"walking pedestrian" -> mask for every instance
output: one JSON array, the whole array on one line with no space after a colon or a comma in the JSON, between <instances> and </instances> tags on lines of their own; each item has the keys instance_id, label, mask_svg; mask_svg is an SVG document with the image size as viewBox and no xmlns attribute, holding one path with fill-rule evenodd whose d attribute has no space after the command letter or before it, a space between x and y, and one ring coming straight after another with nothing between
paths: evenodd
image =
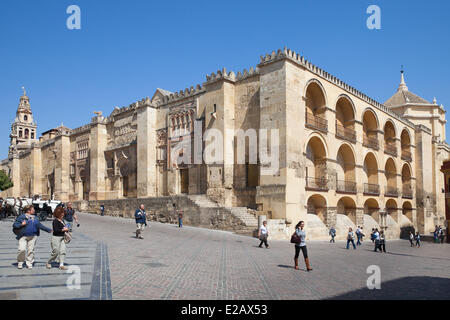
<instances>
[{"instance_id":1,"label":"walking pedestrian","mask_svg":"<svg viewBox=\"0 0 450 320\"><path fill-rule=\"evenodd\" d=\"M438 233L439 231L438 226L435 226L435 229L433 233L433 239L434 243L439 243Z\"/></svg>"},{"instance_id":2,"label":"walking pedestrian","mask_svg":"<svg viewBox=\"0 0 450 320\"><path fill-rule=\"evenodd\" d=\"M421 236L419 232L417 232L416 239L416 247L420 247Z\"/></svg>"},{"instance_id":3,"label":"walking pedestrian","mask_svg":"<svg viewBox=\"0 0 450 320\"><path fill-rule=\"evenodd\" d=\"M363 228L361 225L360 230L360 239L361 245L362 243L364 239L362 239L366 236L365 235L363 232Z\"/></svg>"},{"instance_id":4,"label":"walking pedestrian","mask_svg":"<svg viewBox=\"0 0 450 320\"><path fill-rule=\"evenodd\" d=\"M372 242L374 243L375 241L375 237L374 236L375 232L375 228L372 228L371 237Z\"/></svg>"},{"instance_id":5,"label":"walking pedestrian","mask_svg":"<svg viewBox=\"0 0 450 320\"><path fill-rule=\"evenodd\" d=\"M182 228L183 226L183 214L182 210L178 210L175 203L173 203L173 207L175 216L177 216L179 225L179 228Z\"/></svg>"},{"instance_id":6,"label":"walking pedestrian","mask_svg":"<svg viewBox=\"0 0 450 320\"><path fill-rule=\"evenodd\" d=\"M63 208L59 207L55 209L54 215L55 219L53 221L53 234L51 240L51 245L52 251L49 259L46 265L47 270L52 268L51 263L58 258L59 262L59 270L67 270L68 268L64 266L64 262L66 255L66 243L64 239L65 232L68 232L69 230L65 224L64 225L63 218L65 213Z\"/></svg>"},{"instance_id":7,"label":"walking pedestrian","mask_svg":"<svg viewBox=\"0 0 450 320\"><path fill-rule=\"evenodd\" d=\"M69 230L69 232L72 232L73 222L74 219L77 224L77 227L81 226L80 225L78 218L75 211L72 207L72 203L70 201L67 205L67 207L65 210L64 216L64 220L65 224Z\"/></svg>"},{"instance_id":8,"label":"walking pedestrian","mask_svg":"<svg viewBox=\"0 0 450 320\"><path fill-rule=\"evenodd\" d=\"M349 244L352 243L354 249L356 250L356 247L354 241L355 236L353 230L352 232L352 228L350 226L349 231L347 237L347 244L346 249L349 249Z\"/></svg>"},{"instance_id":9,"label":"walking pedestrian","mask_svg":"<svg viewBox=\"0 0 450 320\"><path fill-rule=\"evenodd\" d=\"M299 238L300 242L295 244L295 255L294 259L295 263L295 269L299 271L298 260L300 250L302 251L304 258L306 267L308 272L313 270L310 266L309 261L306 244L306 233L304 230L304 221L300 221L296 226L296 228L295 232Z\"/></svg>"},{"instance_id":10,"label":"walking pedestrian","mask_svg":"<svg viewBox=\"0 0 450 320\"><path fill-rule=\"evenodd\" d=\"M373 236L374 238L375 245L374 252L377 252L379 248L380 252L382 252L382 250L380 246L380 234L377 228L376 228Z\"/></svg>"},{"instance_id":11,"label":"walking pedestrian","mask_svg":"<svg viewBox=\"0 0 450 320\"><path fill-rule=\"evenodd\" d=\"M35 216L35 211L33 206L29 205L24 208L24 213L18 216L13 225L13 230L16 235L16 238L19 242L17 259L18 265L18 269L23 269L23 264L26 259L26 265L28 269L32 269L34 261L35 255L35 246L38 236L40 236L40 229L49 233L53 231L41 224L39 220Z\"/></svg>"},{"instance_id":12,"label":"walking pedestrian","mask_svg":"<svg viewBox=\"0 0 450 320\"><path fill-rule=\"evenodd\" d=\"M335 239L334 239L336 235L336 231L334 227L332 226L330 229L329 234L331 237L330 243L335 243Z\"/></svg>"},{"instance_id":13,"label":"walking pedestrian","mask_svg":"<svg viewBox=\"0 0 450 320\"><path fill-rule=\"evenodd\" d=\"M268 250L269 247L267 240L269 235L269 233L267 227L267 221L264 221L262 226L260 228L258 233L258 237L261 242L260 243L259 247L262 248L263 243Z\"/></svg>"},{"instance_id":14,"label":"walking pedestrian","mask_svg":"<svg viewBox=\"0 0 450 320\"><path fill-rule=\"evenodd\" d=\"M380 247L379 247L382 252L386 253L386 248L385 244L386 242L385 235L383 230L381 230L380 233Z\"/></svg>"},{"instance_id":15,"label":"walking pedestrian","mask_svg":"<svg viewBox=\"0 0 450 320\"><path fill-rule=\"evenodd\" d=\"M415 246L414 245L413 240L414 242L414 233L413 235L412 231L410 231L409 239L411 247Z\"/></svg>"},{"instance_id":16,"label":"walking pedestrian","mask_svg":"<svg viewBox=\"0 0 450 320\"><path fill-rule=\"evenodd\" d=\"M139 209L137 209L135 213L136 227L137 225L136 232L136 238L143 239L144 239L143 234L145 227L146 225L147 227L146 219L147 221L146 215L145 208L144 204L141 204Z\"/></svg>"},{"instance_id":17,"label":"walking pedestrian","mask_svg":"<svg viewBox=\"0 0 450 320\"><path fill-rule=\"evenodd\" d=\"M355 232L357 237L357 244L355 245L361 245L361 231L360 226L358 226Z\"/></svg>"},{"instance_id":18,"label":"walking pedestrian","mask_svg":"<svg viewBox=\"0 0 450 320\"><path fill-rule=\"evenodd\" d=\"M102 205L100 206L101 216L105 216L104 215L105 208L104 205Z\"/></svg>"},{"instance_id":19,"label":"walking pedestrian","mask_svg":"<svg viewBox=\"0 0 450 320\"><path fill-rule=\"evenodd\" d=\"M445 237L444 230L444 229L440 227L439 234L440 243L443 244L444 242Z\"/></svg>"}]
</instances>

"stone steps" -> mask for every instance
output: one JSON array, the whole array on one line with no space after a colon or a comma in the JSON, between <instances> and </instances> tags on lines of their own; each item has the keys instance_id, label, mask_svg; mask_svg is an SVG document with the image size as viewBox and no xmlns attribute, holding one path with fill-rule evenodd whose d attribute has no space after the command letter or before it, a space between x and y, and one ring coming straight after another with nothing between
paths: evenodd
<instances>
[{"instance_id":1,"label":"stone steps","mask_svg":"<svg viewBox=\"0 0 450 320\"><path fill-rule=\"evenodd\" d=\"M258 222L257 218L253 215L249 213L246 207L222 207L215 202L208 199L206 195L188 195L187 197L195 204L201 208L219 208L223 209L227 211L235 217L239 219L246 227L257 228L258 226Z\"/></svg>"}]
</instances>

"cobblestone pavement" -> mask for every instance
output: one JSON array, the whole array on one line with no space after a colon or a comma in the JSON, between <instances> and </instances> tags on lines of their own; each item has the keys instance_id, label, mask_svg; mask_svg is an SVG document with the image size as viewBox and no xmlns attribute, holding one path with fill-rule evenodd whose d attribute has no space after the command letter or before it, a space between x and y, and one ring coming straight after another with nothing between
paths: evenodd
<instances>
[{"instance_id":1,"label":"cobblestone pavement","mask_svg":"<svg viewBox=\"0 0 450 320\"><path fill-rule=\"evenodd\" d=\"M344 241L333 244L322 241L308 241L308 251L313 272L307 273L301 257L299 272L293 269L294 247L286 241L269 241L270 249L258 248L259 240L226 232L187 227L180 229L174 225L149 223L150 227L145 230L143 240L135 238L135 223L130 219L80 214L81 226L76 232L81 242L74 241L72 251L85 240L84 245L97 248L96 263L90 260L97 275L91 282L98 295L89 294L86 283L86 294L82 298L109 298L109 284L113 299L157 299L228 300L363 299L450 299L450 246L446 244L423 243L421 248L410 248L408 241L387 241L387 253L374 253L372 243L368 240L355 250L346 250ZM15 239L0 247L13 255L0 263L0 272L25 273L29 270L18 270L13 267L16 244ZM366 283L368 278L367 267L375 264L381 268L381 290L368 290ZM32 273L48 273L43 264L38 264ZM38 244L49 246L48 240L41 236ZM14 239L9 229L6 237L2 232L1 239ZM68 251L68 258L77 259L73 252ZM85 278L89 278L88 269ZM107 270L111 273L109 280ZM97 258L101 253L103 258Z\"/></svg>"},{"instance_id":2,"label":"cobblestone pavement","mask_svg":"<svg viewBox=\"0 0 450 320\"><path fill-rule=\"evenodd\" d=\"M17 253L18 243L12 231L13 220L8 219L0 221L0 300L29 300L42 299L46 300L71 299L110 299L112 294L108 290L109 271L106 267L107 259L106 247L103 243L95 241L74 229L72 242L67 244L65 265L69 267L69 271L62 271L57 268L59 264L55 262L52 269L46 269L46 263L50 257L51 247L50 242L51 234L41 231L35 247L35 262L32 270L24 266L22 270L17 269ZM80 273L79 288L73 288L78 284L74 277ZM51 221L42 223L52 229Z\"/></svg>"},{"instance_id":3,"label":"cobblestone pavement","mask_svg":"<svg viewBox=\"0 0 450 320\"><path fill-rule=\"evenodd\" d=\"M192 299L196 300L271 299L403 299L450 298L450 246L424 243L421 248L410 248L408 241L388 241L387 246L388 253L374 253L371 241L367 241L355 250L346 250L344 241L333 244L322 241L308 241L308 251L313 269L310 273L305 271L304 261L300 259L300 272L293 269L294 246L285 241L270 241L270 249L258 249L259 240L226 232L187 227L180 229L174 225L150 223L144 234L144 240L135 239L135 221L128 219L81 214L82 231L94 239L105 242L108 247L113 299ZM366 268L371 265L378 265L381 270L382 290L368 290L366 285L369 275Z\"/></svg>"}]
</instances>

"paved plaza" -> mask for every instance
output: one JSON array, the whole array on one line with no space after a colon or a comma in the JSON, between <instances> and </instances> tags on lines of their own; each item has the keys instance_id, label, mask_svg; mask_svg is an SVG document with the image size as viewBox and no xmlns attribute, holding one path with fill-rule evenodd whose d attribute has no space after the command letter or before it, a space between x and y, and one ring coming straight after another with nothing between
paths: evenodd
<instances>
[{"instance_id":1,"label":"paved plaza","mask_svg":"<svg viewBox=\"0 0 450 320\"><path fill-rule=\"evenodd\" d=\"M47 271L45 264L50 252L50 235L43 231L38 241L35 268L18 270L16 266L17 243L11 230L12 220L0 221L0 300L11 299L109 299L140 300L144 299L173 300L251 300L334 299L450 299L450 246L422 242L422 248L411 248L408 241L399 240L386 242L388 253L374 253L372 241L366 241L356 250L345 250L345 242L339 241L333 244L323 241L308 241L308 250L313 271L307 273L303 261L300 257L300 272L293 269L294 247L286 241L269 241L270 249L258 248L259 240L227 232L187 227L180 229L174 225L151 223L145 231L143 240L135 239L135 221L129 219L80 214L81 227L74 230L74 239L68 246L66 261L68 265L80 267L81 273L80 289L69 290L65 283L71 275L56 268ZM381 290L368 290L366 284L368 277L367 268L372 265L380 266L381 273Z\"/></svg>"}]
</instances>

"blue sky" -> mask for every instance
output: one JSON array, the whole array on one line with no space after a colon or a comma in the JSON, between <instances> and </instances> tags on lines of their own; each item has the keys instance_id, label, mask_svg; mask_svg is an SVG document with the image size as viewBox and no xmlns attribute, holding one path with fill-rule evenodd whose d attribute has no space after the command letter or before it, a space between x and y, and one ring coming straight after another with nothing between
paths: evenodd
<instances>
[{"instance_id":1,"label":"blue sky","mask_svg":"<svg viewBox=\"0 0 450 320\"><path fill-rule=\"evenodd\" d=\"M229 70L239 71L258 64L260 55L286 46L302 54L309 60L382 103L395 93L400 79L400 66L404 64L407 85L411 91L430 101L436 96L439 103L450 107L450 40L450 1L375 1L354 0L338 1L305 0L285 1L218 1L80 0L1 0L0 5L0 106L3 120L0 129L0 159L7 157L10 128L16 112L22 86L26 87L38 128L38 134L64 123L68 127L75 128L89 122L95 110L109 115L115 106L126 106L146 96L151 96L158 87L172 91L178 91L205 81L205 75L225 67ZM75 4L81 8L82 30L67 30L67 6ZM367 7L374 4L381 8L381 30L370 30L366 27Z\"/></svg>"}]
</instances>

